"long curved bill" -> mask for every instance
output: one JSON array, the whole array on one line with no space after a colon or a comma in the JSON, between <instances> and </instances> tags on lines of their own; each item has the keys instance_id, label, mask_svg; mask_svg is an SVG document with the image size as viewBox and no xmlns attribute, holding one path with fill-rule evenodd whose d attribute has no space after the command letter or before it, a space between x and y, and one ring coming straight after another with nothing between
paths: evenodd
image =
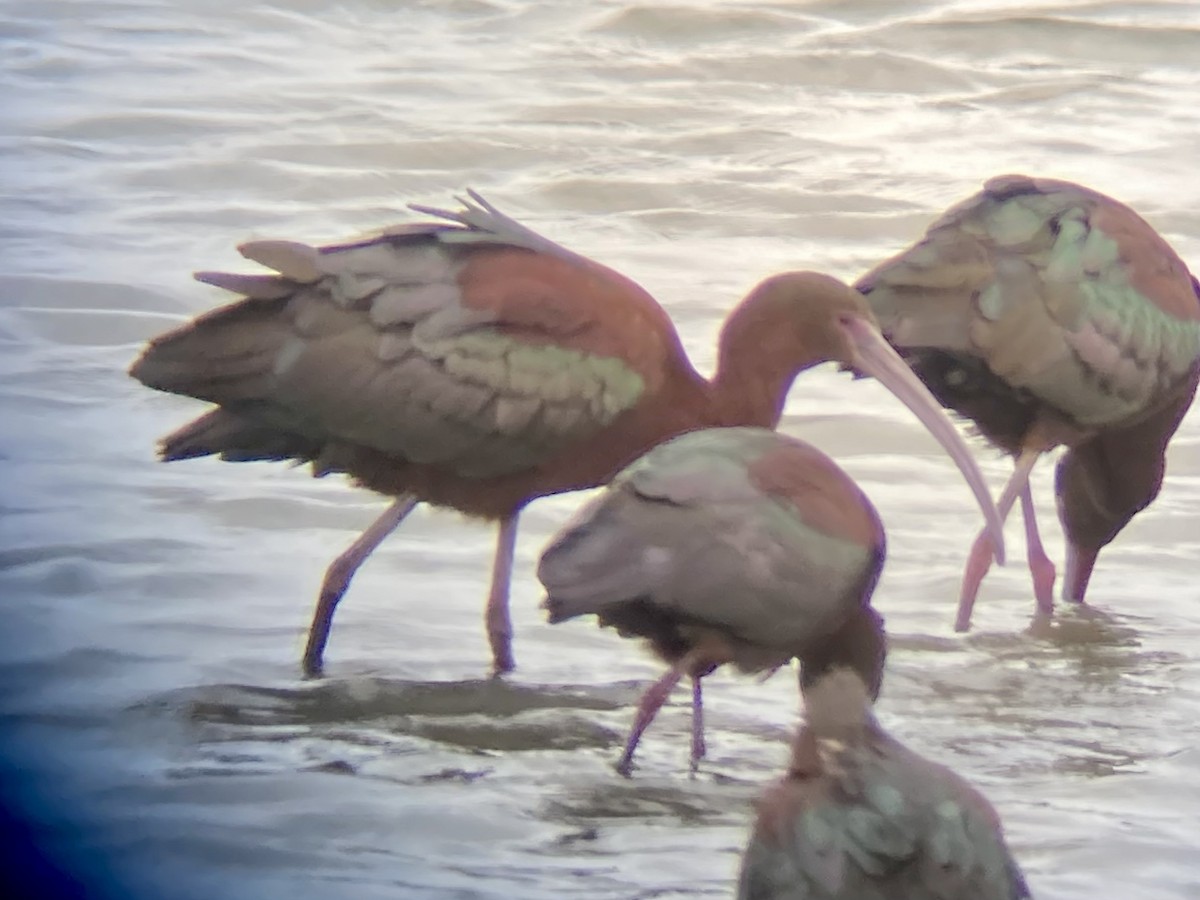
<instances>
[{"instance_id":1,"label":"long curved bill","mask_svg":"<svg viewBox=\"0 0 1200 900\"><path fill-rule=\"evenodd\" d=\"M993 499L974 457L942 407L872 323L865 318L850 317L843 324L855 350L854 368L879 381L907 406L955 462L974 495L984 515L986 529L992 541L996 562L1004 564L1003 519Z\"/></svg>"}]
</instances>

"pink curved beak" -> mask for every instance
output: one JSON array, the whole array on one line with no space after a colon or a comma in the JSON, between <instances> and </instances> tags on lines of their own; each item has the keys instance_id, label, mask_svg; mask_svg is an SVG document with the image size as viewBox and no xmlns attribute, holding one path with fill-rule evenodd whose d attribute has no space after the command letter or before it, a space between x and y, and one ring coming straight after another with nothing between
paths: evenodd
<instances>
[{"instance_id":1,"label":"pink curved beak","mask_svg":"<svg viewBox=\"0 0 1200 900\"><path fill-rule=\"evenodd\" d=\"M854 349L855 356L852 367L877 380L887 388L912 412L955 462L975 497L984 516L986 529L992 541L996 561L1003 565L1005 557L1002 517L992 497L982 473L968 447L943 408L886 340L875 325L866 318L856 316L845 319L843 325Z\"/></svg>"}]
</instances>

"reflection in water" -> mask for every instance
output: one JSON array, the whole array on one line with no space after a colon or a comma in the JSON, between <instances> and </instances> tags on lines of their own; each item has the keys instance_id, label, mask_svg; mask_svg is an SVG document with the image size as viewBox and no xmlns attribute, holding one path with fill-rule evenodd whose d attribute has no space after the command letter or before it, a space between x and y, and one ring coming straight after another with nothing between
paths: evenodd
<instances>
[{"instance_id":1,"label":"reflection in water","mask_svg":"<svg viewBox=\"0 0 1200 900\"><path fill-rule=\"evenodd\" d=\"M974 633L963 644L970 654L964 665L939 668L920 677L903 709L913 726L937 730L939 725L951 736L942 745L958 755L989 757L994 777L1026 779L1037 773L1093 777L1146 770L1147 763L1159 759L1174 748L1165 744L1158 704L1173 690L1164 677L1191 664L1188 656L1170 651L1147 649L1132 618L1092 608L1065 605L1051 622L1034 620L1027 632ZM907 672L909 641L898 635L892 644L902 658L898 671ZM916 638L922 664L927 667L931 648L926 639Z\"/></svg>"},{"instance_id":2,"label":"reflection in water","mask_svg":"<svg viewBox=\"0 0 1200 900\"><path fill-rule=\"evenodd\" d=\"M616 685L610 688L517 685L498 679L456 682L402 682L390 679L373 678L348 681L325 680L298 688L270 688L245 685L213 685L181 690L137 704L133 711L146 715L171 715L195 728L198 747L229 742L284 742L311 738L363 748L384 748L402 744L404 737L421 738L477 755L542 750L571 750L583 747L612 747L621 735L596 723L587 713L596 710L624 710L636 694L635 684ZM233 759L226 751L217 751L223 763L262 762L260 758Z\"/></svg>"},{"instance_id":3,"label":"reflection in water","mask_svg":"<svg viewBox=\"0 0 1200 900\"><path fill-rule=\"evenodd\" d=\"M215 685L179 692L158 702L171 706L183 705L192 720L234 724L306 723L310 725L416 716L464 717L478 715L504 719L539 710L576 709L616 709L629 701L614 690L609 697L591 686L537 686L513 683L500 678L442 682L408 682L382 678L364 678L349 680L327 679L305 683L299 688L273 688L249 685ZM628 685L624 690L634 692L636 686Z\"/></svg>"}]
</instances>

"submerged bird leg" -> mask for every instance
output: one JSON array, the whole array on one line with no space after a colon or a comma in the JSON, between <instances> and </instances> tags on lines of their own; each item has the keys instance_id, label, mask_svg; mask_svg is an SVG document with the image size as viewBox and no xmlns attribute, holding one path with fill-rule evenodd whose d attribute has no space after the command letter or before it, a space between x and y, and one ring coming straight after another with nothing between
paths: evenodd
<instances>
[{"instance_id":1,"label":"submerged bird leg","mask_svg":"<svg viewBox=\"0 0 1200 900\"><path fill-rule=\"evenodd\" d=\"M757 676L754 683L763 684L776 674L783 666L787 665L787 660L774 666L766 670Z\"/></svg>"},{"instance_id":2,"label":"submerged bird leg","mask_svg":"<svg viewBox=\"0 0 1200 900\"><path fill-rule=\"evenodd\" d=\"M954 630L961 632L968 629L973 608L981 583L993 560L993 547L989 532L985 529L980 532L971 549L965 569ZM1006 518L1019 494L1027 487L1030 474L1042 451L1041 446L1026 446L1017 459L1014 471L996 504L1002 520Z\"/></svg>"},{"instance_id":3,"label":"submerged bird leg","mask_svg":"<svg viewBox=\"0 0 1200 900\"><path fill-rule=\"evenodd\" d=\"M1030 486L1027 481L1019 496L1025 527L1028 566L1032 577L1037 605L1040 612L1049 615L1053 610L1053 590L1056 574L1055 567L1044 550L1037 527L1035 510L1032 499Z\"/></svg>"},{"instance_id":4,"label":"submerged bird leg","mask_svg":"<svg viewBox=\"0 0 1200 900\"><path fill-rule=\"evenodd\" d=\"M517 531L518 515L514 513L500 522L492 572L492 580L485 612L486 627L493 658L493 676L511 671L516 667L512 651L512 628L509 604L511 579Z\"/></svg>"},{"instance_id":5,"label":"submerged bird leg","mask_svg":"<svg viewBox=\"0 0 1200 900\"><path fill-rule=\"evenodd\" d=\"M702 700L702 675L693 674L692 679L693 698L692 707L692 738L690 764L690 770L693 775L698 771L699 762L706 754L706 745L704 737L704 724Z\"/></svg>"},{"instance_id":6,"label":"submerged bird leg","mask_svg":"<svg viewBox=\"0 0 1200 900\"><path fill-rule=\"evenodd\" d=\"M1080 547L1068 541L1066 557L1066 569L1062 589L1062 598L1068 602L1082 603L1099 551L1094 549Z\"/></svg>"},{"instance_id":7,"label":"submerged bird leg","mask_svg":"<svg viewBox=\"0 0 1200 900\"><path fill-rule=\"evenodd\" d=\"M632 759L643 733L656 716L679 681L687 674L693 679L693 708L692 763L694 772L698 761L706 752L703 740L703 718L702 713L700 679L726 660L724 654L714 655L714 651L717 647L712 640L701 640L674 663L668 671L645 691L639 700L634 722L627 740L625 750L615 769L622 775L629 776L632 769Z\"/></svg>"},{"instance_id":8,"label":"submerged bird leg","mask_svg":"<svg viewBox=\"0 0 1200 900\"><path fill-rule=\"evenodd\" d=\"M399 498L363 532L355 542L332 562L326 572L310 628L302 664L305 677L320 677L323 673L323 655L335 609L359 567L387 536L393 532L419 502L409 495Z\"/></svg>"}]
</instances>

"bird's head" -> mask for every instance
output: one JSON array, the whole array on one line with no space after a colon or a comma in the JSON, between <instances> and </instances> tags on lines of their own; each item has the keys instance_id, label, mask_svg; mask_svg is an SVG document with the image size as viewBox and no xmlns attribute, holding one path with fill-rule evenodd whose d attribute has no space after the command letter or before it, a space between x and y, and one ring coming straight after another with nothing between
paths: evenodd
<instances>
[{"instance_id":1,"label":"bird's head","mask_svg":"<svg viewBox=\"0 0 1200 900\"><path fill-rule=\"evenodd\" d=\"M879 325L864 297L848 285L828 275L806 271L794 271L773 275L759 283L730 317L725 328L725 344L751 348L757 353L779 355L792 361L797 371L827 361L839 362L848 367L858 367L860 334L867 331L879 334Z\"/></svg>"}]
</instances>

